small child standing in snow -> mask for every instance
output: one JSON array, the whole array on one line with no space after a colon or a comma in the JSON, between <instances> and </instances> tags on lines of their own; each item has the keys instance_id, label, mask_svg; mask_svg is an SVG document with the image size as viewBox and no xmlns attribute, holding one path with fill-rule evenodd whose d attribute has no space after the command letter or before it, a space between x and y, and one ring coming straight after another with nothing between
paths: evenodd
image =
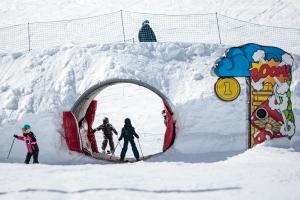
<instances>
[{"instance_id":1,"label":"small child standing in snow","mask_svg":"<svg viewBox=\"0 0 300 200\"><path fill-rule=\"evenodd\" d=\"M36 138L33 132L30 131L31 128L30 125L27 124L22 128L23 136L14 135L15 138L19 140L25 141L25 142L27 149L27 153L26 158L24 162L25 164L29 164L31 158L33 155L33 163L39 163L38 160L39 149L38 147Z\"/></svg>"},{"instance_id":2,"label":"small child standing in snow","mask_svg":"<svg viewBox=\"0 0 300 200\"><path fill-rule=\"evenodd\" d=\"M122 129L121 136L119 137L119 141L121 141L124 137L124 144L121 152L120 159L121 161L125 161L124 160L128 147L128 143L130 142L132 149L134 155L137 161L139 161L140 160L139 153L137 149L136 145L134 141L134 137L137 137L135 138L139 139L139 135L136 133L134 128L131 123L131 120L128 118L125 119L125 124L123 128Z\"/></svg>"}]
</instances>

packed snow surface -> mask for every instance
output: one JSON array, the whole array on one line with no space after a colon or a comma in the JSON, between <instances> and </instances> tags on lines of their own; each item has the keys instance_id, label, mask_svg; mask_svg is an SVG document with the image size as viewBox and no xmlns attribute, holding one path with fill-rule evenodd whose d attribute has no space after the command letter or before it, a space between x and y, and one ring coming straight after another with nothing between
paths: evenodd
<instances>
[{"instance_id":1,"label":"packed snow surface","mask_svg":"<svg viewBox=\"0 0 300 200\"><path fill-rule=\"evenodd\" d=\"M25 166L22 164L0 164L1 178L0 199L10 200L21 199L98 199L105 199L109 200L122 199L199 199L223 199L238 200L243 199L247 200L254 199L260 200L273 199L278 199L299 200L300 194L298 189L300 184L300 154L290 149L283 149L263 146L259 146L242 154L227 158L228 155L221 156L214 162L208 162L204 159L199 163L194 164L179 162L142 162L131 164L103 165L92 164L82 165L33 165Z\"/></svg>"}]
</instances>

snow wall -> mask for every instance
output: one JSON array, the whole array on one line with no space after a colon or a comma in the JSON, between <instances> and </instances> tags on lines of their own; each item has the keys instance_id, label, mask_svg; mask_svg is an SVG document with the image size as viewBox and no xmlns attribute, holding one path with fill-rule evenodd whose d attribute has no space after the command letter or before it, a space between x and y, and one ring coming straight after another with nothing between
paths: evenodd
<instances>
[{"instance_id":1,"label":"snow wall","mask_svg":"<svg viewBox=\"0 0 300 200\"><path fill-rule=\"evenodd\" d=\"M62 111L69 111L81 94L100 81L116 78L141 80L157 89L171 100L174 107L174 117L176 121L176 139L172 148L158 159L167 160L175 160L179 157L183 162L191 156L198 156L205 153L220 152L240 152L247 149L248 123L248 109L245 78L237 78L241 86L241 92L238 98L232 102L224 102L218 99L214 92L214 85L218 78L210 73L216 60L223 55L228 46L219 45L180 43L157 43L127 44L114 44L90 45L82 46L66 45L40 51L33 51L29 53L0 54L0 95L0 124L1 139L0 144L0 162L8 162L5 158L11 143L13 134L20 132L20 128L25 122L31 124L39 142L40 148L40 161L46 163L82 163L99 162L83 156L77 153L68 151L63 135L62 122ZM300 56L294 55L296 65L293 69L293 81L291 85L293 108L296 124L300 124L300 96L299 71ZM16 143L9 162L23 162L25 152L23 143ZM300 149L300 126L297 126L296 133L291 142L286 142L285 146Z\"/></svg>"}]
</instances>

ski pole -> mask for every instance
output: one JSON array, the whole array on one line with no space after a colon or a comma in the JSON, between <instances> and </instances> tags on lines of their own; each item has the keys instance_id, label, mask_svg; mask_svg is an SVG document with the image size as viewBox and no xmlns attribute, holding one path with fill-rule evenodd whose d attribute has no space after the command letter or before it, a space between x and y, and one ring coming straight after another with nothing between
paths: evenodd
<instances>
[{"instance_id":1,"label":"ski pole","mask_svg":"<svg viewBox=\"0 0 300 200\"><path fill-rule=\"evenodd\" d=\"M12 142L11 146L6 159L9 159L10 154L15 141L15 137Z\"/></svg>"},{"instance_id":2,"label":"ski pole","mask_svg":"<svg viewBox=\"0 0 300 200\"><path fill-rule=\"evenodd\" d=\"M139 140L139 139L138 137L138 142L141 152L143 158L144 158L141 146Z\"/></svg>"},{"instance_id":3,"label":"ski pole","mask_svg":"<svg viewBox=\"0 0 300 200\"><path fill-rule=\"evenodd\" d=\"M120 143L120 142L119 140L115 148L113 149L116 149Z\"/></svg>"},{"instance_id":4,"label":"ski pole","mask_svg":"<svg viewBox=\"0 0 300 200\"><path fill-rule=\"evenodd\" d=\"M116 149L120 143L120 142L119 140L116 146L115 145L114 152L111 154L110 159L111 159L114 154Z\"/></svg>"}]
</instances>

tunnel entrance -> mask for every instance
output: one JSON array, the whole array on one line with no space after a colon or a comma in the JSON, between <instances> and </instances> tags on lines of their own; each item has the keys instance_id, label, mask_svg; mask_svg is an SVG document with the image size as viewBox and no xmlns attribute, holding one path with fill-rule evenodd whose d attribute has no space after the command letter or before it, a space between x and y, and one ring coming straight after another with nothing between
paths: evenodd
<instances>
[{"instance_id":1,"label":"tunnel entrance","mask_svg":"<svg viewBox=\"0 0 300 200\"><path fill-rule=\"evenodd\" d=\"M78 99L72 107L71 111L63 113L63 124L66 138L66 142L70 150L74 151L81 152L94 157L99 151L94 133L92 128L94 121L97 108L97 101L95 101L95 97L99 94L105 89L111 86L122 83L128 83L140 86L145 88L153 92L161 98L167 118L166 130L165 131L162 152L166 151L173 143L175 139L175 122L173 118L173 114L172 105L168 98L156 88L148 84L138 80L132 79L111 79L99 83L93 86L83 93ZM107 157L100 156L95 156L98 158L103 159L107 159ZM146 159L152 155L150 155L140 159ZM108 157L110 159L113 157Z\"/></svg>"}]
</instances>

